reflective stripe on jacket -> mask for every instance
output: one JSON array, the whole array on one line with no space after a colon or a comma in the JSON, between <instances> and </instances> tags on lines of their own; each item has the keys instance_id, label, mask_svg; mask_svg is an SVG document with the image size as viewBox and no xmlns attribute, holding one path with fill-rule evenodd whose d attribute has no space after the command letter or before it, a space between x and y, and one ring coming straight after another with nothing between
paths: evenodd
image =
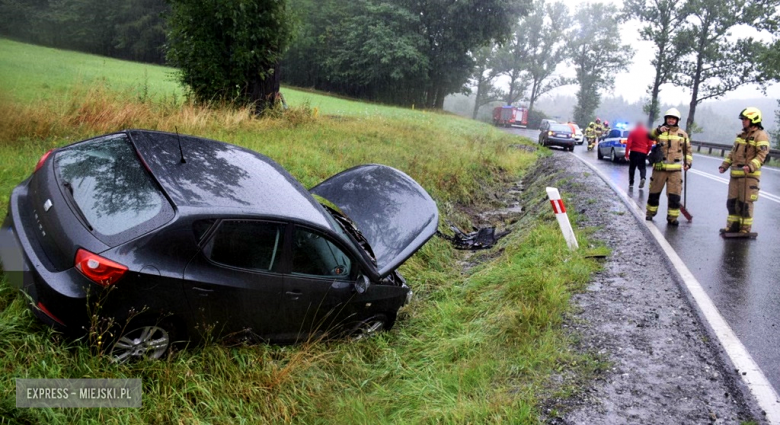
<instances>
[{"instance_id":1,"label":"reflective stripe on jacket","mask_svg":"<svg viewBox=\"0 0 780 425\"><path fill-rule=\"evenodd\" d=\"M693 160L690 141L686 132L676 126L674 127L669 127L666 132L661 132L659 128L654 129L650 134L650 139L655 140L662 150L664 160L654 165L655 170L677 171L681 170L684 164L692 165Z\"/></svg>"},{"instance_id":2,"label":"reflective stripe on jacket","mask_svg":"<svg viewBox=\"0 0 780 425\"><path fill-rule=\"evenodd\" d=\"M750 167L750 172L746 174L751 177L756 177L760 176L760 169L769 151L770 147L769 137L766 131L754 126L752 126L738 135L731 151L720 167L727 168L732 167L731 174L732 177L743 177L746 173L741 168L746 165Z\"/></svg>"}]
</instances>

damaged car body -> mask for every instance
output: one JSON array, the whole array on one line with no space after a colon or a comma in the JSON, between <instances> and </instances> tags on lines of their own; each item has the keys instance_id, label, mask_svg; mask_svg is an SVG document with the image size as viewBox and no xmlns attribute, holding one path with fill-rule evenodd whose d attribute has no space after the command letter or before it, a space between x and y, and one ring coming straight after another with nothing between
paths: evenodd
<instances>
[{"instance_id":1,"label":"damaged car body","mask_svg":"<svg viewBox=\"0 0 780 425\"><path fill-rule=\"evenodd\" d=\"M412 293L396 269L434 236L438 223L437 205L419 184L402 172L380 164L361 165L332 176L309 191L279 165L259 153L229 144L192 136L142 130L129 130L90 139L45 153L31 176L12 191L8 214L0 231L0 258L9 282L29 295L33 312L41 321L68 334L82 335L95 327L90 311L112 319L117 326L109 353L118 362L140 357L160 358L175 341L201 341L205 336L221 337L235 335L272 343L291 343L332 334L360 336L393 326L398 309L408 302ZM324 198L336 209L320 203L316 197Z\"/></svg>"}]
</instances>

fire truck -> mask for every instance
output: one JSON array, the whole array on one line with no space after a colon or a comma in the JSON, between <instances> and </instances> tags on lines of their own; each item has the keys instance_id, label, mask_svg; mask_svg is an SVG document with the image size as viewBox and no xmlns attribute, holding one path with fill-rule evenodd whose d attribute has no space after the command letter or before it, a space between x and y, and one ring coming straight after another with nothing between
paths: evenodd
<instances>
[{"instance_id":1,"label":"fire truck","mask_svg":"<svg viewBox=\"0 0 780 425\"><path fill-rule=\"evenodd\" d=\"M525 128L527 126L528 112L527 108L523 107L516 107L511 105L509 106L500 106L493 109L493 121L494 125L507 127L514 126Z\"/></svg>"}]
</instances>

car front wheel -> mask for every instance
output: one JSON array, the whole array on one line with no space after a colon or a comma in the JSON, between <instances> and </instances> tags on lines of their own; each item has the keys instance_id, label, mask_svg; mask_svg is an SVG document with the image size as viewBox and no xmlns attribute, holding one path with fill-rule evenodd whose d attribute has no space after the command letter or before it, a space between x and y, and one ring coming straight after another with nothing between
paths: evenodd
<instances>
[{"instance_id":1,"label":"car front wheel","mask_svg":"<svg viewBox=\"0 0 780 425\"><path fill-rule=\"evenodd\" d=\"M613 163L617 163L618 161L618 159L616 153L614 149L612 149L610 154L610 158Z\"/></svg>"},{"instance_id":2,"label":"car front wheel","mask_svg":"<svg viewBox=\"0 0 780 425\"><path fill-rule=\"evenodd\" d=\"M110 355L113 361L120 364L143 359L160 359L167 353L171 346L175 332L174 327L168 322L158 324L129 328L130 330L121 335L114 343L111 349Z\"/></svg>"},{"instance_id":3,"label":"car front wheel","mask_svg":"<svg viewBox=\"0 0 780 425\"><path fill-rule=\"evenodd\" d=\"M352 341L358 341L371 338L380 332L386 329L389 329L389 325L387 316L381 314L369 318L361 322L350 332L349 336Z\"/></svg>"},{"instance_id":4,"label":"car front wheel","mask_svg":"<svg viewBox=\"0 0 780 425\"><path fill-rule=\"evenodd\" d=\"M596 146L597 156L597 157L599 160L603 159L603 157L602 153L600 149L600 147Z\"/></svg>"}]
</instances>

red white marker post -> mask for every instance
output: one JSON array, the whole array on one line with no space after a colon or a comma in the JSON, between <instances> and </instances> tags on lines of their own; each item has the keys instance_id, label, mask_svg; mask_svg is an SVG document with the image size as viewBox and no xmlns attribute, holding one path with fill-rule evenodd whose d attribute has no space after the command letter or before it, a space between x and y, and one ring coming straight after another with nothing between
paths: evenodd
<instances>
[{"instance_id":1,"label":"red white marker post","mask_svg":"<svg viewBox=\"0 0 780 425\"><path fill-rule=\"evenodd\" d=\"M574 250L578 249L578 244L574 232L567 215L564 203L557 188L547 187L546 190L551 203L557 220L560 226L561 230L570 250Z\"/></svg>"}]
</instances>

